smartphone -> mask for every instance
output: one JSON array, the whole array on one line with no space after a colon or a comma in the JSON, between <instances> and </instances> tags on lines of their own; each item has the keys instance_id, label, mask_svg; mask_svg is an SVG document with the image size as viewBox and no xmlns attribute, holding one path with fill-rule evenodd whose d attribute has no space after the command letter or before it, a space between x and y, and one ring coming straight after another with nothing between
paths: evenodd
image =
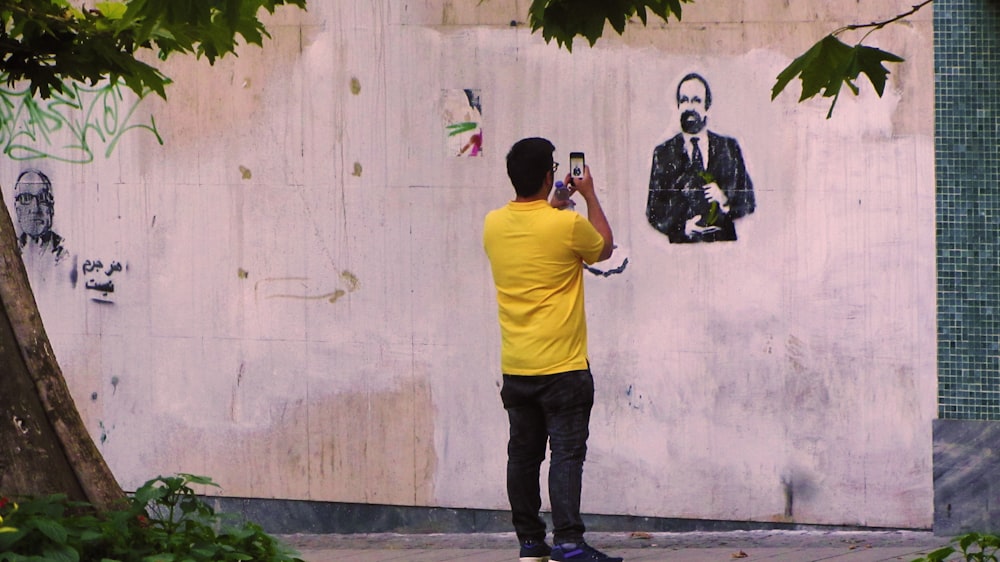
<instances>
[{"instance_id":1,"label":"smartphone","mask_svg":"<svg viewBox=\"0 0 1000 562\"><path fill-rule=\"evenodd\" d=\"M570 176L576 178L582 178L584 174L585 162L585 157L583 152L570 152Z\"/></svg>"}]
</instances>

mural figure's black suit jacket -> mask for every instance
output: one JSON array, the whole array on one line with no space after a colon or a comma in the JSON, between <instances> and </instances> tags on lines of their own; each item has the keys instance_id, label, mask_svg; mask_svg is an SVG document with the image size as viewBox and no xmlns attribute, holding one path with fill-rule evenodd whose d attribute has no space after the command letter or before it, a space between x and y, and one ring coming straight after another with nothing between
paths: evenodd
<instances>
[{"instance_id":1,"label":"mural figure's black suit jacket","mask_svg":"<svg viewBox=\"0 0 1000 562\"><path fill-rule=\"evenodd\" d=\"M654 228L667 235L671 243L730 241L736 240L737 236L733 220L753 212L755 208L755 199L751 180L747 172L740 148L736 140L708 131L708 173L728 197L729 213L718 211L713 225L721 229L716 232L702 235L694 234L690 237L685 234L685 222L694 216L701 215L700 224L706 224L710 213L710 203L706 198L702 188L706 181L693 166L685 149L683 134L678 134L654 149L646 213L648 221Z\"/></svg>"}]
</instances>

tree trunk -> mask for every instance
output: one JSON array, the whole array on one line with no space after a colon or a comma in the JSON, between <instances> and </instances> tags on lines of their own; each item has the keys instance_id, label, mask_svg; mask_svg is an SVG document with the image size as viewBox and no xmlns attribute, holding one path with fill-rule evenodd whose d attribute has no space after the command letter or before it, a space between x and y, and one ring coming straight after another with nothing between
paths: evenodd
<instances>
[{"instance_id":1,"label":"tree trunk","mask_svg":"<svg viewBox=\"0 0 1000 562\"><path fill-rule=\"evenodd\" d=\"M89 502L101 510L108 510L124 498L124 493L109 469L80 417L45 332L20 254L14 229L6 204L0 199L0 494L11 496L45 495L64 492L71 499Z\"/></svg>"}]
</instances>

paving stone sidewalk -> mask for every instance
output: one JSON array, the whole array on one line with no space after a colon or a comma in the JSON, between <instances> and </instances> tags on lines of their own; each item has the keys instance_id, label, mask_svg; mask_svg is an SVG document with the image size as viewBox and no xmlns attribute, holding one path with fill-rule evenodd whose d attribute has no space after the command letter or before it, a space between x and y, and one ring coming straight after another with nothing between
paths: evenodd
<instances>
[{"instance_id":1,"label":"paving stone sidewalk","mask_svg":"<svg viewBox=\"0 0 1000 562\"><path fill-rule=\"evenodd\" d=\"M731 531L726 532L652 533L588 533L587 542L611 555L622 556L628 562L732 562L766 560L772 562L855 562L910 561L947 544L950 539L919 531ZM299 551L305 562L422 562L426 561L501 562L517 560L517 545L513 533L483 533L479 534L363 534L341 535L280 535L283 541Z\"/></svg>"}]
</instances>

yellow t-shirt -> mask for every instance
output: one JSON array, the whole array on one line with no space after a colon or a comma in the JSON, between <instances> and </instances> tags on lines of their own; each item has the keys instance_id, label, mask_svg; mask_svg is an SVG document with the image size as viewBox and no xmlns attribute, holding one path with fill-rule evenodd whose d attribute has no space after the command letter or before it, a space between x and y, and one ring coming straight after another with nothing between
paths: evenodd
<instances>
[{"instance_id":1,"label":"yellow t-shirt","mask_svg":"<svg viewBox=\"0 0 1000 562\"><path fill-rule=\"evenodd\" d=\"M582 261L592 265L599 258L604 246L603 238L585 217L573 211L554 209L546 200L510 203L487 214L484 222L483 243L490 262L497 293L498 313L502 339L501 366L503 374L524 375L544 375L588 368L588 361Z\"/></svg>"}]
</instances>

